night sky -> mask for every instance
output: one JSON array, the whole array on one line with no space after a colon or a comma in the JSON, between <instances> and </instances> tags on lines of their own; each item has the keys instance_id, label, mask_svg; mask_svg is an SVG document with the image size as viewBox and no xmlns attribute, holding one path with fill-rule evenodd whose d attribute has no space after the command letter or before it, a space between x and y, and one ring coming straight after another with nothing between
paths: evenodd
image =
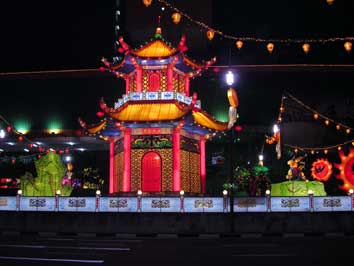
<instances>
[{"instance_id":1,"label":"night sky","mask_svg":"<svg viewBox=\"0 0 354 266\"><path fill-rule=\"evenodd\" d=\"M102 55L111 59L114 54L116 1L55 1L35 1L7 2L2 4L0 19L1 23L1 57L0 72L99 68ZM94 122L98 106L97 101L102 95L110 105L123 93L124 86L123 82L101 72L87 72L68 74L0 76L1 98L0 112L12 121L20 118L30 120L32 129L45 128L48 120L61 119L64 128L77 128L77 116ZM227 33L243 36L253 36L267 38L321 38L336 36L350 36L353 32L353 20L354 2L337 0L330 7L325 0L271 1L251 1L211 1L209 11L212 15L209 23ZM289 90L308 104L325 112L333 103L343 117L353 105L354 68L331 69L326 67L310 69L250 69L236 68L237 80L236 86L240 97L240 124L251 124L270 125L276 119L280 98L284 89ZM177 27L170 22L171 12L167 9L162 15L162 25L166 37L175 43L183 32L194 46L189 46L188 56L192 57L208 59L215 55L219 58L216 65L263 64L354 64L353 50L350 54L344 51L342 42L323 45L313 45L311 51L307 56L303 53L299 44L277 45L272 55L266 51L264 43L245 43L240 52L234 46L234 42L216 37L212 42L203 37L204 31L191 30L190 24L183 20ZM134 0L133 5L121 0L121 34L125 34L127 42L143 44L153 33L156 26L156 14L160 14L160 6L154 1L152 6L147 8L138 0ZM197 91L204 107L218 117L218 111L227 109L225 93L226 88L223 82L224 68L216 74L212 69L191 83L192 90ZM204 1L180 1L170 1L197 19L204 17L197 12ZM135 13L136 26L144 24L144 28L134 28L134 23L127 24Z\"/></svg>"}]
</instances>

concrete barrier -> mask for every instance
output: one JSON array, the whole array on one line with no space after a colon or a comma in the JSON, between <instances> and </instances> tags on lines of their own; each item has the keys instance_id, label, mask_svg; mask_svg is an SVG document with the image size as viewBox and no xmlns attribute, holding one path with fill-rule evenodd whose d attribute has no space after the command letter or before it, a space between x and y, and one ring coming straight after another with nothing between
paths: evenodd
<instances>
[{"instance_id":1,"label":"concrete barrier","mask_svg":"<svg viewBox=\"0 0 354 266\"><path fill-rule=\"evenodd\" d=\"M41 232L74 233L119 234L186 234L184 235L203 234L240 235L249 233L267 235L274 235L298 233L311 234L324 234L341 232L345 234L354 234L354 212L290 213L237 213L233 214L211 213L76 213L68 212L64 213L52 212L8 212L4 211L0 213L0 231L5 232Z\"/></svg>"}]
</instances>

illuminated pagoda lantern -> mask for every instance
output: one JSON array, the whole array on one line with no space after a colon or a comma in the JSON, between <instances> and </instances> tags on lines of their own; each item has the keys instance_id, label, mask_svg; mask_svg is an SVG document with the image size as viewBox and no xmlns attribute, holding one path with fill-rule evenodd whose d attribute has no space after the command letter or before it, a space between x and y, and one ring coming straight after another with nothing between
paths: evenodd
<instances>
[{"instance_id":1,"label":"illuminated pagoda lantern","mask_svg":"<svg viewBox=\"0 0 354 266\"><path fill-rule=\"evenodd\" d=\"M112 107L108 107L101 98L100 107L106 115L98 124L88 125L80 119L80 124L85 130L87 134L99 136L110 142L109 194L136 192L140 190L152 193L178 192L182 190L188 193L206 193L206 185L205 141L217 132L228 129L228 123L221 122L216 120L201 109L201 103L197 98L197 94L190 95L190 80L214 63L215 58L202 64L198 64L189 59L184 53L186 49L184 35L177 48L171 47L161 36L161 27L157 27L155 37L139 49L132 49L120 36L119 41L121 47L117 50L123 55L121 60L110 63L106 59L102 59L105 69L126 80L125 93Z\"/></svg>"}]
</instances>

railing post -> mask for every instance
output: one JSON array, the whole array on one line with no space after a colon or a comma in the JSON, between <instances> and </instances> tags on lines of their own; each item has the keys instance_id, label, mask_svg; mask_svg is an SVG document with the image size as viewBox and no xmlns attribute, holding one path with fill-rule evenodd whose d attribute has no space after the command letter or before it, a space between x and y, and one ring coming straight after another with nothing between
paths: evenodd
<instances>
[{"instance_id":1,"label":"railing post","mask_svg":"<svg viewBox=\"0 0 354 266\"><path fill-rule=\"evenodd\" d=\"M59 190L57 190L55 196L55 208L54 210L58 212L59 210L59 200L61 193L61 191Z\"/></svg>"},{"instance_id":2,"label":"railing post","mask_svg":"<svg viewBox=\"0 0 354 266\"><path fill-rule=\"evenodd\" d=\"M141 204L142 191L140 190L138 190L137 193L137 212L141 212L142 211Z\"/></svg>"},{"instance_id":3,"label":"railing post","mask_svg":"<svg viewBox=\"0 0 354 266\"><path fill-rule=\"evenodd\" d=\"M22 191L20 188L17 192L16 199L16 211L20 211L20 205L22 193Z\"/></svg>"},{"instance_id":4,"label":"railing post","mask_svg":"<svg viewBox=\"0 0 354 266\"><path fill-rule=\"evenodd\" d=\"M223 190L223 211L224 213L228 212L227 200L227 196L228 194L227 190Z\"/></svg>"},{"instance_id":5,"label":"railing post","mask_svg":"<svg viewBox=\"0 0 354 266\"><path fill-rule=\"evenodd\" d=\"M266 193L266 204L267 212L271 212L271 194L270 190L266 190L265 195Z\"/></svg>"},{"instance_id":6,"label":"railing post","mask_svg":"<svg viewBox=\"0 0 354 266\"><path fill-rule=\"evenodd\" d=\"M313 196L313 192L312 190L308 190L309 204L309 211L312 212L314 211L314 207Z\"/></svg>"},{"instance_id":7,"label":"railing post","mask_svg":"<svg viewBox=\"0 0 354 266\"><path fill-rule=\"evenodd\" d=\"M181 190L180 193L180 212L184 212L184 190Z\"/></svg>"},{"instance_id":8,"label":"railing post","mask_svg":"<svg viewBox=\"0 0 354 266\"><path fill-rule=\"evenodd\" d=\"M95 206L95 212L99 212L100 206L100 201L101 191L99 190L96 191Z\"/></svg>"}]
</instances>

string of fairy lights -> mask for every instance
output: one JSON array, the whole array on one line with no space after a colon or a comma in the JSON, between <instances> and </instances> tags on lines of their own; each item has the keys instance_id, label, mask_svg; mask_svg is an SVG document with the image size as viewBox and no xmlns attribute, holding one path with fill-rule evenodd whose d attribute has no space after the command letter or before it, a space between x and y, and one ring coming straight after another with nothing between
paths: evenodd
<instances>
[{"instance_id":1,"label":"string of fairy lights","mask_svg":"<svg viewBox=\"0 0 354 266\"><path fill-rule=\"evenodd\" d=\"M169 2L165 0L156 0L159 4L163 6L163 10L166 7L173 12L171 16L172 21L177 25L181 20L183 18L187 20L191 23L196 25L201 28L201 30L205 31L206 36L211 42L217 34L221 38L229 40L234 41L236 48L240 50L247 42L266 43L266 47L269 53L273 52L277 44L301 44L302 51L306 54L310 52L312 44L322 44L338 42L342 42L344 47L345 51L349 53L352 49L352 41L354 41L354 36L337 37L321 38L310 38L300 39L286 38L282 39L276 38L260 38L252 36L240 36L228 34L221 30L213 27L199 20L195 19L185 12L173 5ZM142 0L143 4L148 7L152 4L153 0ZM334 0L326 0L329 5L333 4Z\"/></svg>"},{"instance_id":2,"label":"string of fairy lights","mask_svg":"<svg viewBox=\"0 0 354 266\"><path fill-rule=\"evenodd\" d=\"M340 131L345 132L346 135L350 135L354 130L353 128L343 123L329 117L321 113L309 106L304 103L289 93L284 93L281 100L277 122L278 126L283 122L283 114L286 112L285 99L289 99L294 102L303 109L311 113L315 121L320 121L324 123L326 127L335 126L336 130L340 132ZM295 145L288 144L284 143L283 145L291 149L296 153L300 151L307 153L314 154L320 152L322 152L327 155L330 150L341 150L346 145L350 144L354 147L354 138L348 140L334 145L330 145L321 147L315 147Z\"/></svg>"}]
</instances>

